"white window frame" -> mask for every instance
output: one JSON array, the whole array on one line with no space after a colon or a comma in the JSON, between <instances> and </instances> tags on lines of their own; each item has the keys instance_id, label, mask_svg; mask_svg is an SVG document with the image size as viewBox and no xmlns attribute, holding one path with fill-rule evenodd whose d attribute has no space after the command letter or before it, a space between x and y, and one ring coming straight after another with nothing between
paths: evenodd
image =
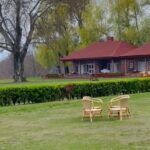
<instances>
[{"instance_id":1,"label":"white window frame","mask_svg":"<svg viewBox=\"0 0 150 150\"><path fill-rule=\"evenodd\" d=\"M83 68L83 73L86 73L91 74L95 73L95 65L92 63L87 63L89 64L84 64L83 66L84 70Z\"/></svg>"}]
</instances>

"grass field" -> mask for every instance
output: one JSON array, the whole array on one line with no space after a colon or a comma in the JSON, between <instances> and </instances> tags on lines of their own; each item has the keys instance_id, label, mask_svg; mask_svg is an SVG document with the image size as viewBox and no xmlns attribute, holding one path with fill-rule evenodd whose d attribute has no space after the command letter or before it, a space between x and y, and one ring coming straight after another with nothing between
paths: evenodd
<instances>
[{"instance_id":1,"label":"grass field","mask_svg":"<svg viewBox=\"0 0 150 150\"><path fill-rule=\"evenodd\" d=\"M127 119L122 121L114 119L109 119L107 116L107 109L108 101L111 97L103 97L104 103L104 116L102 120L97 119L92 123L89 122L89 120L82 121L81 116L82 108L82 104L80 100L71 101L70 103L66 102L56 102L39 104L35 104L16 106L4 107L0 107L0 150L150 150L150 93L139 94L131 95L131 98L129 102L130 110L132 115L130 119Z\"/></svg>"},{"instance_id":2,"label":"grass field","mask_svg":"<svg viewBox=\"0 0 150 150\"><path fill-rule=\"evenodd\" d=\"M7 87L12 87L27 86L31 86L46 85L63 84L74 83L78 83L93 82L91 83L96 82L101 82L114 81L118 80L117 81L127 80L138 79L140 78L99 78L98 81L91 81L88 79L50 79L34 78L29 78L28 77L27 82L21 83L14 83L13 80L9 79L0 80L0 88Z\"/></svg>"}]
</instances>

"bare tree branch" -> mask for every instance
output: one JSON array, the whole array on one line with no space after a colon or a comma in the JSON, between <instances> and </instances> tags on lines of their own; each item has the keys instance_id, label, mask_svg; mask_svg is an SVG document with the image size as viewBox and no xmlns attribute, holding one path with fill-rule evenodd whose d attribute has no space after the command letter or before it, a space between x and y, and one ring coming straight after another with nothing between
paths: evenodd
<instances>
[{"instance_id":1,"label":"bare tree branch","mask_svg":"<svg viewBox=\"0 0 150 150\"><path fill-rule=\"evenodd\" d=\"M9 37L13 38L11 39L14 40L14 38L12 34L9 30L8 25L7 26L6 21L3 15L2 10L2 5L0 3L0 17L4 26L6 30L7 34L9 34ZM9 20L10 20L10 19L9 18Z\"/></svg>"},{"instance_id":2,"label":"bare tree branch","mask_svg":"<svg viewBox=\"0 0 150 150\"><path fill-rule=\"evenodd\" d=\"M40 5L41 1L42 0L37 0L36 4L34 5L29 14L33 14L31 13Z\"/></svg>"},{"instance_id":3,"label":"bare tree branch","mask_svg":"<svg viewBox=\"0 0 150 150\"><path fill-rule=\"evenodd\" d=\"M12 52L12 49L11 48L6 46L0 45L0 48L4 50L8 50L6 51Z\"/></svg>"},{"instance_id":4,"label":"bare tree branch","mask_svg":"<svg viewBox=\"0 0 150 150\"><path fill-rule=\"evenodd\" d=\"M2 22L0 22L0 33L2 34L6 41L8 41L10 45L13 45L13 42L9 36L8 32L6 31L5 30L2 26Z\"/></svg>"}]
</instances>

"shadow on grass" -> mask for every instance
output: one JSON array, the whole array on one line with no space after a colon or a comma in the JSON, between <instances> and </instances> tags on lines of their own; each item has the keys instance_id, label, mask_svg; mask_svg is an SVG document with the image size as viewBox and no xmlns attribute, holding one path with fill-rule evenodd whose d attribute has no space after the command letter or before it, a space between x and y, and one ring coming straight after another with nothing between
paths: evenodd
<instances>
[{"instance_id":1,"label":"shadow on grass","mask_svg":"<svg viewBox=\"0 0 150 150\"><path fill-rule=\"evenodd\" d=\"M116 117L110 117L112 118L107 117L104 117L100 118L93 118L92 124L94 122L110 122L121 121L120 119ZM74 120L76 120L78 122L90 122L90 118L86 118L82 119L82 117L80 118L74 118ZM129 118L123 118L123 120L122 121L127 120L129 120Z\"/></svg>"}]
</instances>

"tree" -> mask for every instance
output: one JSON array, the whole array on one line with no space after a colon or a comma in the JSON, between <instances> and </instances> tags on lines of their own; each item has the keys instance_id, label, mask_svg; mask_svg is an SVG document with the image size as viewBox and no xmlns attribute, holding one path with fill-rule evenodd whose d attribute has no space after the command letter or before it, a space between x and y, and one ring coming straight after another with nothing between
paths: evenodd
<instances>
[{"instance_id":1,"label":"tree","mask_svg":"<svg viewBox=\"0 0 150 150\"><path fill-rule=\"evenodd\" d=\"M139 44L140 40L136 38L138 38L138 36L133 36L135 34L137 35L139 31L139 16L141 15L141 11L140 2L139 4L138 0L109 0L109 4L111 12L112 16L111 14L112 23L114 26L114 30L118 31L117 32L116 36L120 39L125 40L132 43L132 44ZM131 41L130 37L132 36L132 41ZM127 37L129 37L129 41L128 39ZM131 35L132 33L133 35ZM137 42L138 40L138 43Z\"/></svg>"},{"instance_id":2,"label":"tree","mask_svg":"<svg viewBox=\"0 0 150 150\"><path fill-rule=\"evenodd\" d=\"M37 37L45 43L45 44L39 47L36 54L36 57L39 63L44 66L48 68L54 65L58 67L58 71L61 65L60 58L68 54L76 49L81 49L79 48L84 47L93 42L98 41L99 41L102 36L107 34L108 33L108 29L105 23L104 18L104 13L100 6L97 6L91 3L88 5L84 6L84 9L83 9L80 17L82 18L82 25L78 22L77 18L76 22L72 22L72 18L70 18L70 6L74 4L71 4L76 2L75 6L79 5L79 1L62 1L64 2L58 4L53 8L53 12L51 13L47 16L43 16L39 22L38 21L38 26ZM81 1L81 4L83 4L83 1ZM43 19L45 23L43 24ZM77 17L73 17L74 19ZM75 8L77 9L81 8L79 7L80 8ZM61 73L60 71L57 72Z\"/></svg>"},{"instance_id":3,"label":"tree","mask_svg":"<svg viewBox=\"0 0 150 150\"><path fill-rule=\"evenodd\" d=\"M143 3L141 4L146 5L150 5L150 0L143 0Z\"/></svg>"},{"instance_id":4,"label":"tree","mask_svg":"<svg viewBox=\"0 0 150 150\"><path fill-rule=\"evenodd\" d=\"M103 36L107 36L109 32L109 28L106 22L104 15L104 11L99 5L91 4L86 7L84 12L83 13L82 17L83 19L83 23L82 28L80 28L79 27L78 32L80 39L80 46L78 47L85 47L90 44L94 42L99 41Z\"/></svg>"},{"instance_id":5,"label":"tree","mask_svg":"<svg viewBox=\"0 0 150 150\"><path fill-rule=\"evenodd\" d=\"M87 5L89 5L90 1L91 0L74 0L76 1L72 0L74 1L68 0L64 0L64 2L66 2L69 6L70 15L73 20L77 21L79 27L82 28L83 24L83 13L85 10Z\"/></svg>"},{"instance_id":6,"label":"tree","mask_svg":"<svg viewBox=\"0 0 150 150\"><path fill-rule=\"evenodd\" d=\"M149 18L145 18L143 22L142 21L142 26L140 32L141 36L140 34L142 40L142 44L150 41L150 19Z\"/></svg>"},{"instance_id":7,"label":"tree","mask_svg":"<svg viewBox=\"0 0 150 150\"><path fill-rule=\"evenodd\" d=\"M39 45L37 50L36 53L36 59L39 64L41 64L41 66L47 69L51 68L52 66L56 65L56 61L53 51L48 48L50 47L45 46L47 45L42 44L40 45Z\"/></svg>"},{"instance_id":8,"label":"tree","mask_svg":"<svg viewBox=\"0 0 150 150\"><path fill-rule=\"evenodd\" d=\"M45 0L0 0L0 39L1 37L0 48L2 49L10 52L13 56L13 63L14 73L13 77L15 82L21 82L25 80L24 73L24 60L28 50L28 48L31 43L33 39L33 36L35 29L37 21L43 14L47 12L49 8L51 8L53 1L49 0L47 3Z\"/></svg>"},{"instance_id":9,"label":"tree","mask_svg":"<svg viewBox=\"0 0 150 150\"><path fill-rule=\"evenodd\" d=\"M57 66L59 74L62 71L60 70L61 66L60 58L65 55L68 55L76 46L75 37L74 26L71 22L70 19L70 15L68 5L64 3L56 3L58 4L54 7L53 8L53 12L52 12L45 16L41 17L41 18L38 23L38 29L36 33L36 35L42 42L41 46L39 46L37 51L36 54L36 58L39 63L43 66L47 68L49 68L53 66ZM44 26L43 24L44 21Z\"/></svg>"}]
</instances>

